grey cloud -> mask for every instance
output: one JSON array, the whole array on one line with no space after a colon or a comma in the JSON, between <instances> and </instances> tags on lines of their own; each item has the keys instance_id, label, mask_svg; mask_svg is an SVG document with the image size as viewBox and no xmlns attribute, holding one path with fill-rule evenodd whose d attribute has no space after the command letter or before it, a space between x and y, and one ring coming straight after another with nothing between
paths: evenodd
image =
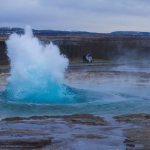
<instances>
[{"instance_id":1,"label":"grey cloud","mask_svg":"<svg viewBox=\"0 0 150 150\"><path fill-rule=\"evenodd\" d=\"M34 28L52 29L69 30L83 30L101 32L108 32L116 30L137 30L148 31L149 29L148 25L150 24L149 18L150 16L150 11L149 7L150 5L150 1L146 0L1 0L0 9L0 26L26 26L24 25L29 24Z\"/></svg>"}]
</instances>

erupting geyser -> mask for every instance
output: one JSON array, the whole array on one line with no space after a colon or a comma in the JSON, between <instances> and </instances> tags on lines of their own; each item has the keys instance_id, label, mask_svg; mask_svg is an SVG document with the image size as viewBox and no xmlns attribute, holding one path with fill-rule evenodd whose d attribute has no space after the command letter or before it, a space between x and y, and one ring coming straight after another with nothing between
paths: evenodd
<instances>
[{"instance_id":1,"label":"erupting geyser","mask_svg":"<svg viewBox=\"0 0 150 150\"><path fill-rule=\"evenodd\" d=\"M72 97L69 93L67 87L63 83L64 74L65 70L68 66L68 60L65 56L60 54L59 48L55 45L51 43L47 45L43 45L37 38L33 36L32 30L28 27L26 27L24 35L12 34L6 42L7 46L8 56L10 60L10 64L11 68L10 76L8 79L8 84L5 91L5 96L10 100L16 100L14 101L37 103L62 102L67 101L68 97Z\"/></svg>"}]
</instances>

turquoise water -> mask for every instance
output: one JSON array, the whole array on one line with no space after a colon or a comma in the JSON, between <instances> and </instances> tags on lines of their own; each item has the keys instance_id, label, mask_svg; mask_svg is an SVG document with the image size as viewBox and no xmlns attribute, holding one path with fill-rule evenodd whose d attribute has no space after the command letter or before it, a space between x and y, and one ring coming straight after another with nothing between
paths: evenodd
<instances>
[{"instance_id":1,"label":"turquoise water","mask_svg":"<svg viewBox=\"0 0 150 150\"><path fill-rule=\"evenodd\" d=\"M0 105L0 114L3 116L12 116L41 115L62 115L78 113L87 113L98 114L100 115L105 114L109 115L114 114L114 115L128 113L139 113L150 112L150 100L146 98L138 96L129 95L121 93L115 94L100 93L90 92L82 92L84 91L76 93L78 94L77 100L76 98L73 102L56 104L52 103L43 104L39 103L40 104L28 103L21 103L13 101L11 101L1 100ZM81 97L79 97L80 94ZM121 100L116 100L119 99Z\"/></svg>"},{"instance_id":2,"label":"turquoise water","mask_svg":"<svg viewBox=\"0 0 150 150\"><path fill-rule=\"evenodd\" d=\"M17 98L12 96L10 90L12 87L8 85L5 88L4 92L1 91L0 102L0 117L21 116L46 115L63 115L81 113L88 113L100 115L109 115L109 116L122 114L135 113L150 113L150 93L149 74L144 74L139 72L137 75L126 72L119 73L115 72L115 73L110 71L106 73L102 71L92 73L92 74L87 80L84 76L85 73L90 75L89 66L87 72L83 72L77 73L77 71L73 71L72 74L67 73L71 79L71 75L73 80L67 79L67 85L62 85L63 91L62 97L57 95L55 91L53 96L51 92L49 94L48 91L36 91L32 88L30 88L32 94L27 97L21 97L19 94ZM82 77L79 81L78 77Z\"/></svg>"}]
</instances>

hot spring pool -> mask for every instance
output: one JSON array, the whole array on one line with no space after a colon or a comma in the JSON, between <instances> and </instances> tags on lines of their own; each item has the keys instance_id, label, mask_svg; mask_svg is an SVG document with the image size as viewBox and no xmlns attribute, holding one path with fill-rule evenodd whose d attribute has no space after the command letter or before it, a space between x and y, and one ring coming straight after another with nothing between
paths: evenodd
<instances>
[{"instance_id":1,"label":"hot spring pool","mask_svg":"<svg viewBox=\"0 0 150 150\"><path fill-rule=\"evenodd\" d=\"M59 115L75 114L77 113L82 114L89 113L99 115L105 115L110 116L123 114L140 113L150 113L150 96L149 89L150 91L149 73L133 72L122 71L122 72L115 71L109 70L107 66L104 68L107 70L103 70L96 71L92 66L86 66L86 69L83 70L82 66L79 66L78 69L71 69L66 72L65 79L65 85L69 86L70 90L74 95L64 98L61 102L60 100L56 101L45 101L41 97L41 101L38 102L31 99L27 101L17 100L17 101L9 99L4 99L4 97L1 97L0 104L0 110L1 118L5 117L16 116L23 116L46 115L56 115L61 116ZM9 75L1 75L1 87L4 91L6 81L5 80Z\"/></svg>"}]
</instances>

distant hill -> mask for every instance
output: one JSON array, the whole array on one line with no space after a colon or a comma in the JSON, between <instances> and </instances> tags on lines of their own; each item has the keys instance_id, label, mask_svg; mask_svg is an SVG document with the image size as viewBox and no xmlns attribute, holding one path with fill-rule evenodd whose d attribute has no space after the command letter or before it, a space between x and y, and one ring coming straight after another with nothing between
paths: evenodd
<instances>
[{"instance_id":1,"label":"distant hill","mask_svg":"<svg viewBox=\"0 0 150 150\"><path fill-rule=\"evenodd\" d=\"M96 35L94 36L104 35L101 33L94 33L83 31L67 31L51 30L36 30L34 29L32 30L35 35L47 36L51 35L49 36L62 36L60 35L65 36L69 35L67 36L80 35L86 35L84 36L91 35ZM13 33L23 34L24 33L24 29L22 28L13 28L5 27L1 27L0 30L0 35L9 35Z\"/></svg>"},{"instance_id":2,"label":"distant hill","mask_svg":"<svg viewBox=\"0 0 150 150\"><path fill-rule=\"evenodd\" d=\"M99 36L97 37L102 36L150 36L150 32L144 32L128 31L118 31L110 33L97 33L93 32L79 31L67 31L51 30L37 30L33 29L33 33L36 35L47 36ZM24 33L24 29L22 28L16 28L18 27L13 28L5 27L1 27L0 30L0 35L9 35L13 33L23 34Z\"/></svg>"},{"instance_id":3,"label":"distant hill","mask_svg":"<svg viewBox=\"0 0 150 150\"><path fill-rule=\"evenodd\" d=\"M144 32L130 31L118 31L110 33L112 35L123 35L126 36L124 35L131 36L150 36L150 32Z\"/></svg>"}]
</instances>

